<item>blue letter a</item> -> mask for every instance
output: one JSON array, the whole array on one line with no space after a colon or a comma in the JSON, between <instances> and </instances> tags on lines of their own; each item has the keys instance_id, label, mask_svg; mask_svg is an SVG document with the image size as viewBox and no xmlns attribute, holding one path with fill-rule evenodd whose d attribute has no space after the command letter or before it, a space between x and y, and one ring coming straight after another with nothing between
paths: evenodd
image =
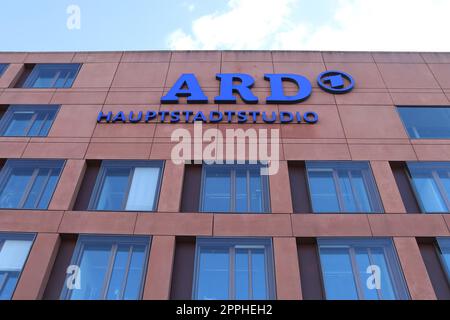
<instances>
[{"instance_id":1,"label":"blue letter a","mask_svg":"<svg viewBox=\"0 0 450 320\"><path fill-rule=\"evenodd\" d=\"M208 103L208 98L204 94L194 74L182 74L180 77L165 96L161 97L161 104L174 104L179 102L178 99L180 97L187 97L187 103Z\"/></svg>"}]
</instances>

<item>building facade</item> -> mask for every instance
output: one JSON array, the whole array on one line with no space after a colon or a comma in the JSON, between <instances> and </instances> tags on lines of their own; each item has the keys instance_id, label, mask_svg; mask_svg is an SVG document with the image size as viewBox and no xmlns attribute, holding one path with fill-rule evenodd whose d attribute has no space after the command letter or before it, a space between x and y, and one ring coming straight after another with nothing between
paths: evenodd
<instances>
[{"instance_id":1,"label":"building facade","mask_svg":"<svg viewBox=\"0 0 450 320\"><path fill-rule=\"evenodd\" d=\"M126 52L0 53L0 299L446 299L450 299L450 77L450 53L291 52L277 51L150 51ZM248 155L232 163L208 165L201 160L208 160L193 154L194 161L173 162L173 133L178 128L194 135L194 122L204 122L203 130L216 129L225 135L227 129L279 130L279 145L275 159L278 169L275 174L261 175L265 164L253 163ZM300 89L310 86L309 94L291 102L268 98L274 95L273 74L302 75ZM349 78L328 79L328 89L319 85L316 77L326 70L342 70L354 80L354 88L345 94L335 90L349 85ZM277 98L297 95L300 88L282 78L283 89ZM195 135L189 144L205 147L209 144ZM227 73L239 76L226 84ZM207 98L192 99L194 90ZM177 91L176 100L170 98L171 89ZM233 88L246 83L246 91ZM247 148L253 143L250 138L243 143ZM184 74L192 78L179 82ZM262 118L276 115L274 121Z\"/></svg>"}]
</instances>

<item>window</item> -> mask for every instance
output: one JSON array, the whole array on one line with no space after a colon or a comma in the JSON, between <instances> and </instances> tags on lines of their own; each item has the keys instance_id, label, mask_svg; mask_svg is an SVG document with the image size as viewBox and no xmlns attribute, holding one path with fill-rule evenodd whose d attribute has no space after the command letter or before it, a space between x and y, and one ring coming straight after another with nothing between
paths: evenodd
<instances>
[{"instance_id":1,"label":"window","mask_svg":"<svg viewBox=\"0 0 450 320\"><path fill-rule=\"evenodd\" d=\"M0 300L8 300L12 298L15 289L22 270L27 259L29 252L34 240L34 234L18 234L0 233Z\"/></svg>"},{"instance_id":2,"label":"window","mask_svg":"<svg viewBox=\"0 0 450 320\"><path fill-rule=\"evenodd\" d=\"M0 208L5 209L47 209L49 203L54 191L63 167L64 161L60 160L8 160L0 173Z\"/></svg>"},{"instance_id":3,"label":"window","mask_svg":"<svg viewBox=\"0 0 450 320\"><path fill-rule=\"evenodd\" d=\"M36 64L33 68L31 72L28 76L23 84L23 88L69 88L71 87L80 67L80 64Z\"/></svg>"},{"instance_id":4,"label":"window","mask_svg":"<svg viewBox=\"0 0 450 320\"><path fill-rule=\"evenodd\" d=\"M241 165L204 165L203 170L201 200L200 209L204 212L270 212L268 179L267 175L261 175L261 170L262 166L258 165L243 164Z\"/></svg>"},{"instance_id":5,"label":"window","mask_svg":"<svg viewBox=\"0 0 450 320\"><path fill-rule=\"evenodd\" d=\"M223 299L238 300L262 300L275 298L273 262L271 242L270 239L241 239L201 238L197 240L196 257L196 262L193 299L202 300Z\"/></svg>"},{"instance_id":6,"label":"window","mask_svg":"<svg viewBox=\"0 0 450 320\"><path fill-rule=\"evenodd\" d=\"M337 300L341 299L352 300L360 299L375 300L389 300L408 299L409 297L396 254L393 248L391 240L380 238L378 239L318 239L319 253L326 298L330 300Z\"/></svg>"},{"instance_id":7,"label":"window","mask_svg":"<svg viewBox=\"0 0 450 320\"><path fill-rule=\"evenodd\" d=\"M450 108L446 107L398 107L397 109L410 138L413 139L450 139Z\"/></svg>"},{"instance_id":8,"label":"window","mask_svg":"<svg viewBox=\"0 0 450 320\"><path fill-rule=\"evenodd\" d=\"M6 69L7 69L8 65L9 64L1 63L0 64L0 76L2 76Z\"/></svg>"},{"instance_id":9,"label":"window","mask_svg":"<svg viewBox=\"0 0 450 320\"><path fill-rule=\"evenodd\" d=\"M412 185L422 211L423 212L431 213L436 212L450 212L450 163L428 162L408 162L407 165Z\"/></svg>"},{"instance_id":10,"label":"window","mask_svg":"<svg viewBox=\"0 0 450 320\"><path fill-rule=\"evenodd\" d=\"M0 122L0 135L5 136L47 136L51 126L56 116L59 106L35 105L12 105L7 110Z\"/></svg>"},{"instance_id":11,"label":"window","mask_svg":"<svg viewBox=\"0 0 450 320\"><path fill-rule=\"evenodd\" d=\"M369 213L376 212L383 212L382 206L376 186L368 162L353 162L345 161L337 162L319 161L315 162L306 162L309 189L313 211L321 213L326 212L365 212Z\"/></svg>"},{"instance_id":12,"label":"window","mask_svg":"<svg viewBox=\"0 0 450 320\"><path fill-rule=\"evenodd\" d=\"M447 276L447 280L450 284L450 238L443 238L441 237L436 239L438 243L440 256L442 264L444 267Z\"/></svg>"},{"instance_id":13,"label":"window","mask_svg":"<svg viewBox=\"0 0 450 320\"><path fill-rule=\"evenodd\" d=\"M150 237L94 236L81 235L77 243L72 259L71 266L75 266L77 271L69 275L67 280L62 291L61 299L74 300L136 300L140 299L142 295L143 283L147 267L148 254L150 245ZM71 279L78 277L78 287L75 279L72 283ZM67 282L74 285L68 288Z\"/></svg>"},{"instance_id":14,"label":"window","mask_svg":"<svg viewBox=\"0 0 450 320\"><path fill-rule=\"evenodd\" d=\"M89 207L92 210L125 211L153 211L155 210L159 193L163 162L161 161L103 161L101 167L96 183Z\"/></svg>"}]
</instances>

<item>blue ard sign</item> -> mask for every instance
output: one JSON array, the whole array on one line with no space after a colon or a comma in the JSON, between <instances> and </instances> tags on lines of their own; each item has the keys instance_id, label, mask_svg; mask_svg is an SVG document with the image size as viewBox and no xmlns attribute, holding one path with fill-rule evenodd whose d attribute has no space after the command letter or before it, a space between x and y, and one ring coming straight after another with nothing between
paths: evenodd
<instances>
[{"instance_id":1,"label":"blue ard sign","mask_svg":"<svg viewBox=\"0 0 450 320\"><path fill-rule=\"evenodd\" d=\"M111 112L99 112L96 122L117 123L115 122L132 123L156 121L163 123L174 123L183 122L190 123L198 121L206 123L217 123L221 122L234 123L257 123L259 118L265 123L306 123L313 124L317 122L319 118L318 114L312 111L300 112L287 111L273 112L247 111L211 111L205 112L201 111L195 112L188 110L166 111L147 110L127 113L120 111L115 114ZM312 92L312 85L306 77L296 74L265 74L264 79L270 83L270 94L265 100L265 104L294 104L307 100ZM220 82L220 93L212 100L217 104L236 104L238 94L246 104L255 104L259 103L258 97L251 92L254 84L254 78L248 74L236 73L218 73L215 78ZM162 104L179 104L179 98L186 98L187 104L205 104L210 101L204 93L195 75L191 74L182 74L168 92L160 100ZM323 72L317 76L317 83L322 90L334 94L343 94L351 91L355 84L354 78L346 72L332 70ZM282 87L284 82L295 83L298 89L295 93L287 95Z\"/></svg>"}]
</instances>

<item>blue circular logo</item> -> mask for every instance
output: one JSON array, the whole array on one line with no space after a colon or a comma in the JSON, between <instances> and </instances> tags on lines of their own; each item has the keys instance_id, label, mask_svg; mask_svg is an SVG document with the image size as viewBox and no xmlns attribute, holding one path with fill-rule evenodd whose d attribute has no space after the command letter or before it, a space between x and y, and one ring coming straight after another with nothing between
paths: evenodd
<instances>
[{"instance_id":1,"label":"blue circular logo","mask_svg":"<svg viewBox=\"0 0 450 320\"><path fill-rule=\"evenodd\" d=\"M330 93L339 94L346 93L352 90L354 86L354 80L350 74L341 71L332 70L326 71L321 73L317 78L317 82L320 87L325 91Z\"/></svg>"}]
</instances>

